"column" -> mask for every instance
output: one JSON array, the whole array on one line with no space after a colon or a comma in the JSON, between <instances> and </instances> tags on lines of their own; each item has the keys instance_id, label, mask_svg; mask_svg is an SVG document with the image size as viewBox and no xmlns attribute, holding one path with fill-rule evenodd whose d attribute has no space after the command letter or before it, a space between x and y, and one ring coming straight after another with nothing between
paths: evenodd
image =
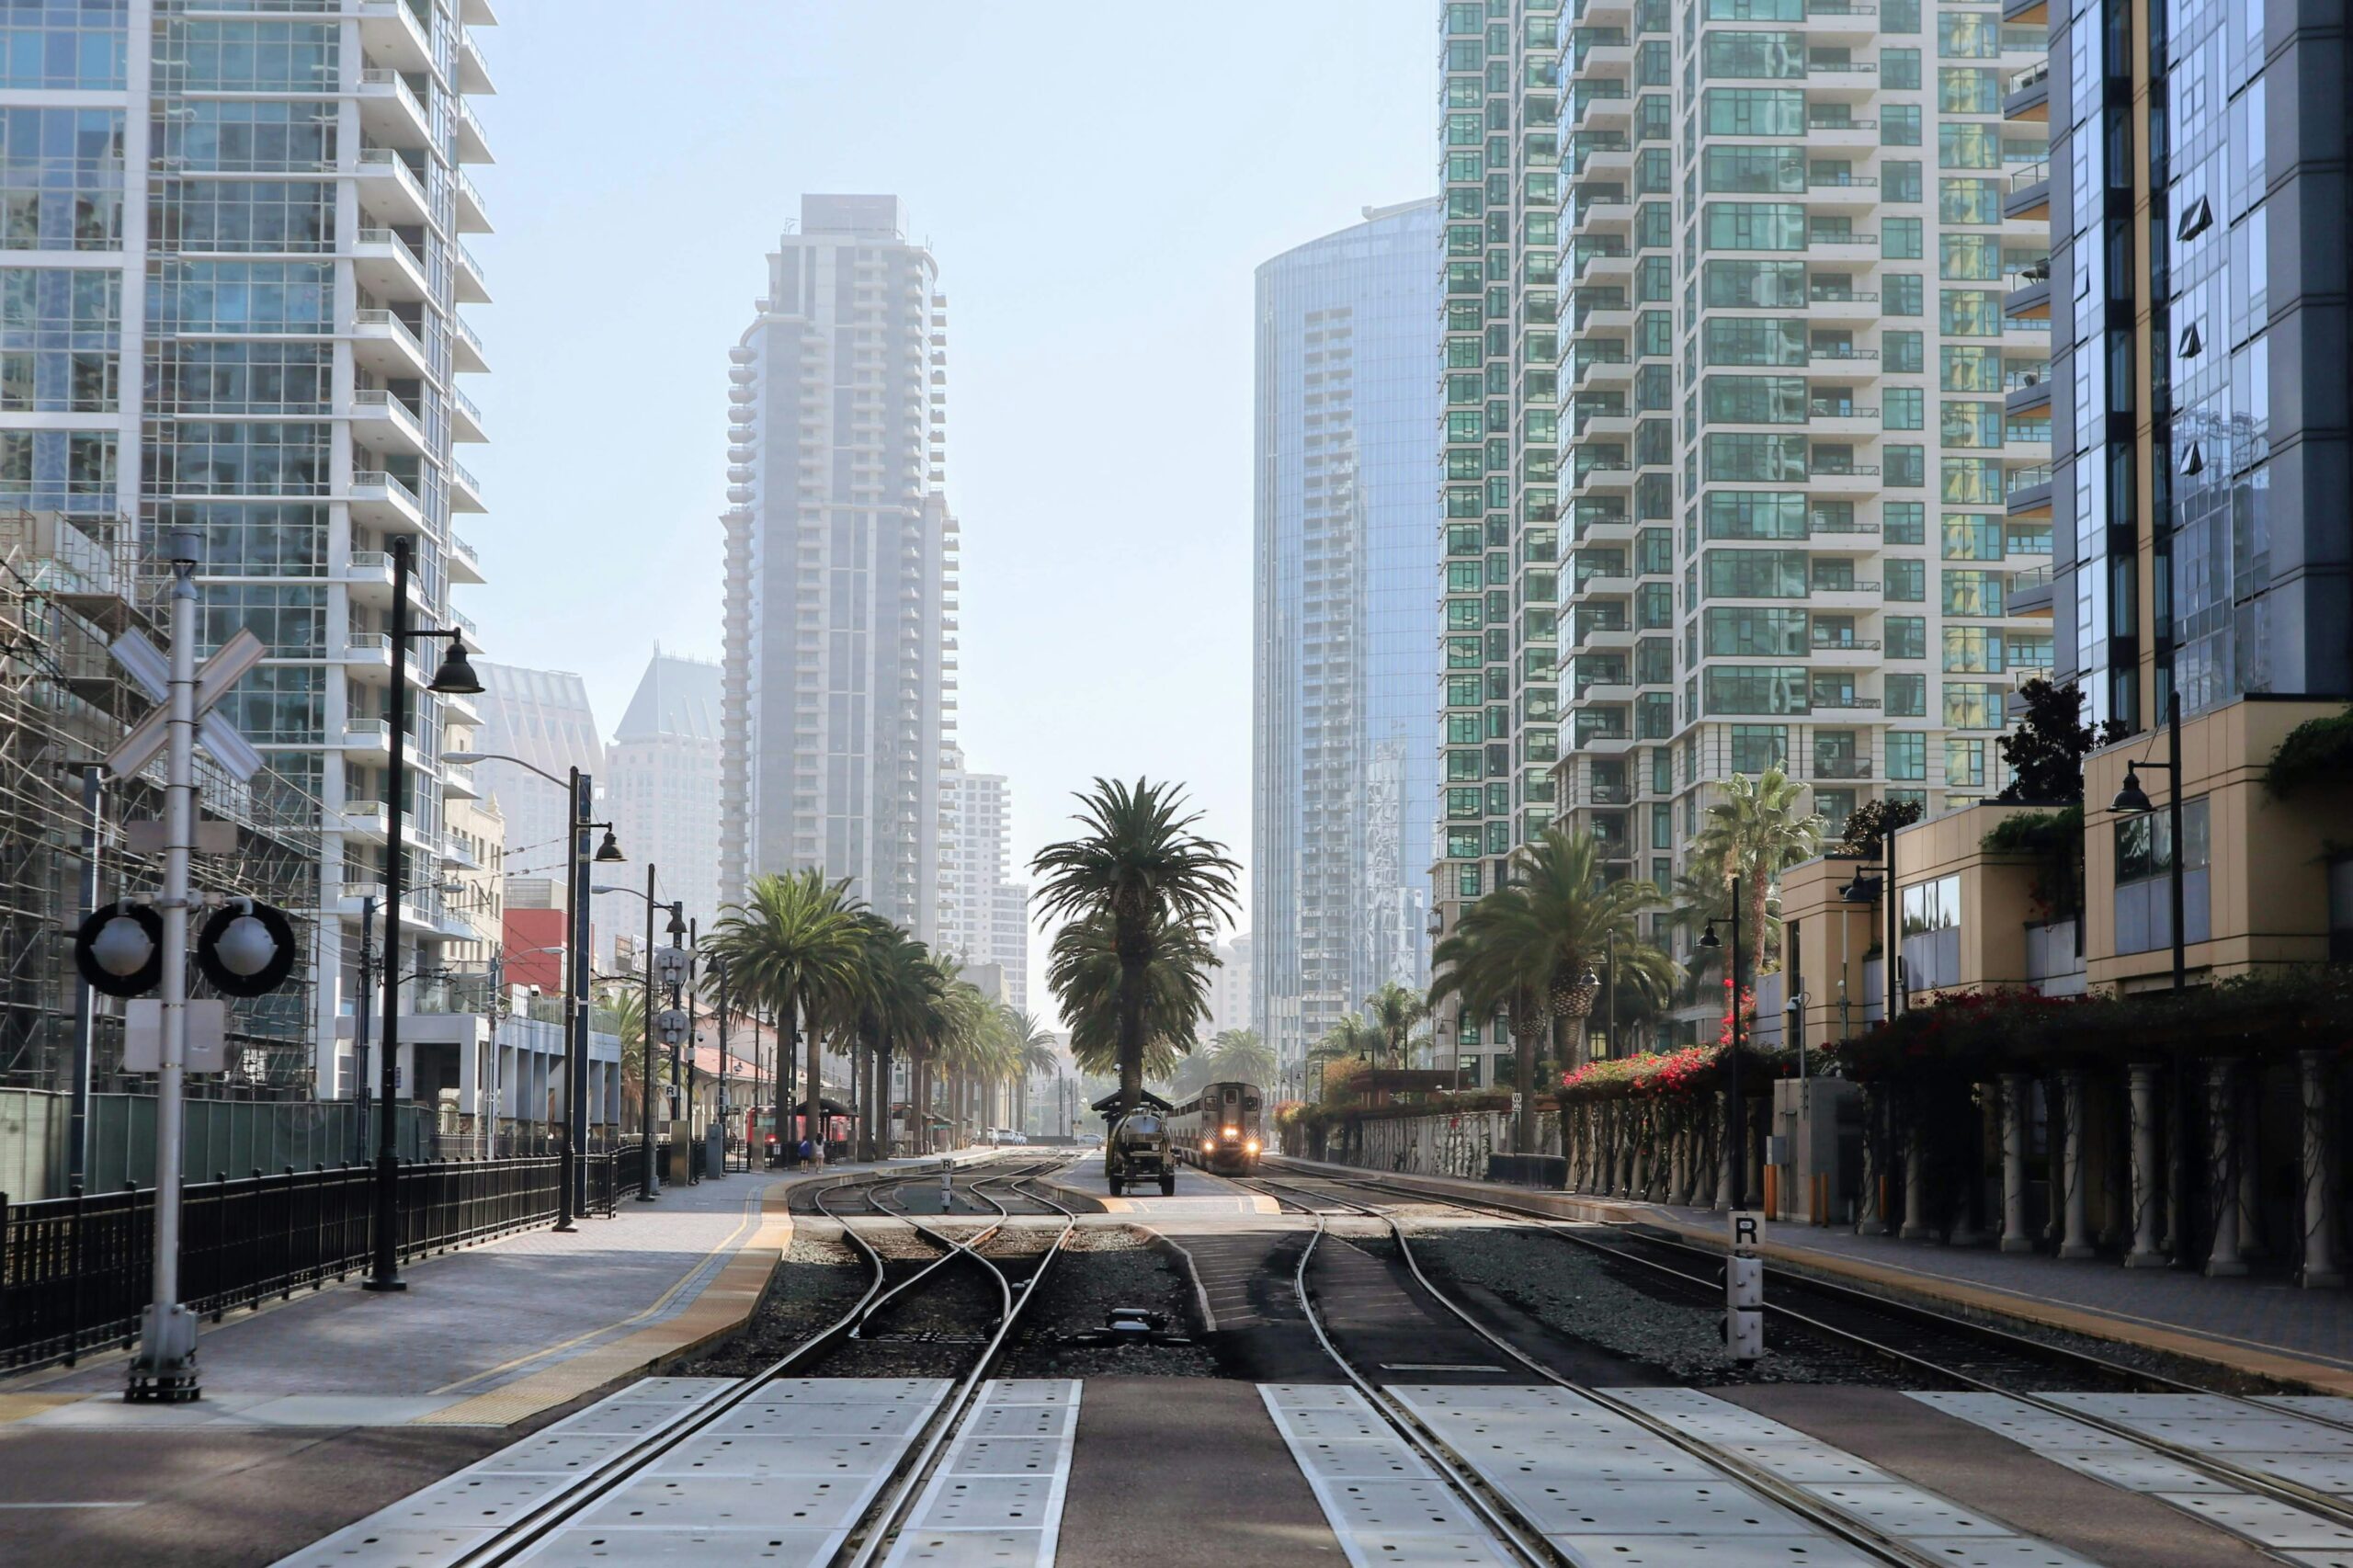
<instances>
[{"instance_id":1,"label":"column","mask_svg":"<svg viewBox=\"0 0 2353 1568\"><path fill-rule=\"evenodd\" d=\"M2000 1134L2001 1140L2003 1217L2000 1250L2006 1253L2029 1253L2034 1251L2034 1241L2027 1227L2027 1108L2031 1081L2026 1074L2009 1073L2001 1075Z\"/></svg>"},{"instance_id":2,"label":"column","mask_svg":"<svg viewBox=\"0 0 2353 1568\"><path fill-rule=\"evenodd\" d=\"M2082 1069L2063 1069L2060 1074L2063 1123L2063 1231L2058 1256L2064 1259L2088 1258L2097 1255L2090 1238L2088 1212L2088 1163L2086 1091Z\"/></svg>"},{"instance_id":3,"label":"column","mask_svg":"<svg viewBox=\"0 0 2353 1568\"><path fill-rule=\"evenodd\" d=\"M2240 1167L2241 1153L2236 1146L2238 1117L2234 1093L2235 1062L2219 1058L2208 1062L2208 1104L2211 1172L2218 1186L2209 1196L2210 1208L2214 1215L2214 1233L2204 1272L2210 1277L2236 1277L2248 1273L2240 1250L2240 1206L2244 1182Z\"/></svg>"},{"instance_id":4,"label":"column","mask_svg":"<svg viewBox=\"0 0 2353 1568\"><path fill-rule=\"evenodd\" d=\"M1934 1233L1925 1218L1926 1157L1926 1140L1916 1119L1913 1119L1904 1134L1904 1216L1899 1234L1902 1239L1924 1239Z\"/></svg>"},{"instance_id":5,"label":"column","mask_svg":"<svg viewBox=\"0 0 2353 1568\"><path fill-rule=\"evenodd\" d=\"M2164 1267L2168 1260L2159 1246L2159 1217L2162 1202L2163 1172L2159 1163L2158 1117L2156 1097L2158 1063L2132 1063L2129 1069L2131 1131L2131 1247L2125 1259L2126 1267Z\"/></svg>"},{"instance_id":6,"label":"column","mask_svg":"<svg viewBox=\"0 0 2353 1568\"><path fill-rule=\"evenodd\" d=\"M1981 1246L1986 1238L1978 1222L1984 1199L1984 1093L1981 1085L1964 1109L1962 1123L1966 1145L1965 1156L1961 1162L1961 1177L1966 1187L1956 1206L1952 1230L1947 1241L1954 1246Z\"/></svg>"},{"instance_id":7,"label":"column","mask_svg":"<svg viewBox=\"0 0 2353 1568\"><path fill-rule=\"evenodd\" d=\"M2302 1116L2302 1165L2303 1178L2303 1261L2298 1275L2298 1284L2307 1288L2336 1287L2346 1282L2337 1256L2336 1179L2339 1155L2332 1079L2333 1066L2327 1052L2307 1051L2299 1053Z\"/></svg>"},{"instance_id":8,"label":"column","mask_svg":"<svg viewBox=\"0 0 2353 1568\"><path fill-rule=\"evenodd\" d=\"M1862 1090L1863 1131L1860 1194L1856 1228L1859 1235L1880 1235L1887 1233L1886 1217L1881 1210L1881 1195L1886 1155L1886 1131L1884 1125L1885 1094L1875 1085L1865 1085Z\"/></svg>"},{"instance_id":9,"label":"column","mask_svg":"<svg viewBox=\"0 0 2353 1568\"><path fill-rule=\"evenodd\" d=\"M1690 1121L1688 1108L1678 1107L1671 1116L1671 1160L1667 1202L1679 1206L1689 1201L1690 1167Z\"/></svg>"},{"instance_id":10,"label":"column","mask_svg":"<svg viewBox=\"0 0 2353 1568\"><path fill-rule=\"evenodd\" d=\"M1647 1105L1635 1109L1632 1120L1634 1132L1629 1197L1646 1201L1651 1198L1650 1182L1654 1164L1652 1143L1654 1118Z\"/></svg>"}]
</instances>

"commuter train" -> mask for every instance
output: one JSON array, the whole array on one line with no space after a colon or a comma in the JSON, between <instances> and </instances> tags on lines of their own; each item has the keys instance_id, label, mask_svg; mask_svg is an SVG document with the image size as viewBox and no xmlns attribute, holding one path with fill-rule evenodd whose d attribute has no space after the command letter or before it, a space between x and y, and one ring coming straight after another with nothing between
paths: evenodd
<instances>
[{"instance_id":1,"label":"commuter train","mask_svg":"<svg viewBox=\"0 0 2353 1568\"><path fill-rule=\"evenodd\" d=\"M1205 1085L1198 1095L1176 1108L1167 1119L1172 1139L1182 1159L1210 1172L1224 1174L1254 1174L1258 1167L1264 1141L1262 1092L1257 1085L1237 1082L1219 1082Z\"/></svg>"}]
</instances>

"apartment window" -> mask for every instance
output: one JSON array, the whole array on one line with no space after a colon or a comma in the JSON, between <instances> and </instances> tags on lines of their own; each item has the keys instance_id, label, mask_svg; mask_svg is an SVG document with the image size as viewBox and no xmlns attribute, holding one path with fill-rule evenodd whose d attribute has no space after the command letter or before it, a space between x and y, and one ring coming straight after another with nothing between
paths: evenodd
<instances>
[{"instance_id":1,"label":"apartment window","mask_svg":"<svg viewBox=\"0 0 2353 1568\"><path fill-rule=\"evenodd\" d=\"M1891 659L1925 659L1927 655L1927 621L1925 617L1891 615L1885 617L1883 626L1886 655Z\"/></svg>"},{"instance_id":2,"label":"apartment window","mask_svg":"<svg viewBox=\"0 0 2353 1568\"><path fill-rule=\"evenodd\" d=\"M1884 676L1884 711L1888 717L1926 718L1926 676L1918 673L1890 673Z\"/></svg>"},{"instance_id":3,"label":"apartment window","mask_svg":"<svg viewBox=\"0 0 2353 1568\"><path fill-rule=\"evenodd\" d=\"M1732 32L1710 30L1702 38L1701 61L1703 74L1708 79L1740 78L1803 78L1806 69L1803 34L1783 31L1750 31Z\"/></svg>"},{"instance_id":4,"label":"apartment window","mask_svg":"<svg viewBox=\"0 0 2353 1568\"><path fill-rule=\"evenodd\" d=\"M1706 711L1710 714L1801 714L1808 711L1808 672L1802 666L1711 666L1704 672Z\"/></svg>"},{"instance_id":5,"label":"apartment window","mask_svg":"<svg viewBox=\"0 0 2353 1568\"><path fill-rule=\"evenodd\" d=\"M2174 857L2169 812L2162 810L2120 816L2112 826L2116 869L2114 897L2116 946L2119 952L2150 951L2169 947L2172 941L2170 892ZM2183 802L2184 940L2192 943L2211 939L2209 800L2201 797Z\"/></svg>"},{"instance_id":6,"label":"apartment window","mask_svg":"<svg viewBox=\"0 0 2353 1568\"><path fill-rule=\"evenodd\" d=\"M1941 441L1948 448L1999 449L2003 444L2005 432L2004 404L1997 403L1959 401L1949 399L1939 401Z\"/></svg>"},{"instance_id":7,"label":"apartment window","mask_svg":"<svg viewBox=\"0 0 2353 1568\"><path fill-rule=\"evenodd\" d=\"M1961 625L1942 628L1942 668L1949 673L2000 673L2005 669L2003 634L1998 629Z\"/></svg>"},{"instance_id":8,"label":"apartment window","mask_svg":"<svg viewBox=\"0 0 2353 1568\"><path fill-rule=\"evenodd\" d=\"M1703 444L1704 472L1709 482L1790 483L1803 482L1807 473L1807 441L1802 434L1781 435L1723 433L1706 436Z\"/></svg>"},{"instance_id":9,"label":"apartment window","mask_svg":"<svg viewBox=\"0 0 2353 1568\"><path fill-rule=\"evenodd\" d=\"M1996 730L2003 727L2003 687L1987 683L1946 680L1943 684L1943 722L1947 729Z\"/></svg>"},{"instance_id":10,"label":"apartment window","mask_svg":"<svg viewBox=\"0 0 2353 1568\"><path fill-rule=\"evenodd\" d=\"M1704 529L1709 540L1803 540L1810 534L1804 495L1795 493L1716 490L1708 492L1703 499Z\"/></svg>"},{"instance_id":11,"label":"apartment window","mask_svg":"<svg viewBox=\"0 0 2353 1568\"><path fill-rule=\"evenodd\" d=\"M1922 219L1893 217L1881 218L1881 253L1885 259L1924 259L1924 227Z\"/></svg>"},{"instance_id":12,"label":"apartment window","mask_svg":"<svg viewBox=\"0 0 2353 1568\"><path fill-rule=\"evenodd\" d=\"M1881 166L1881 197L1884 203L1917 203L1924 200L1923 166L1918 160L1882 160Z\"/></svg>"},{"instance_id":13,"label":"apartment window","mask_svg":"<svg viewBox=\"0 0 2353 1568\"><path fill-rule=\"evenodd\" d=\"M1925 449L1917 445L1889 445L1883 450L1884 483L1892 488L1919 488L1925 486Z\"/></svg>"},{"instance_id":14,"label":"apartment window","mask_svg":"<svg viewBox=\"0 0 2353 1568\"><path fill-rule=\"evenodd\" d=\"M1926 780L1927 734L1920 732L1892 732L1885 736L1885 744L1889 778L1898 780Z\"/></svg>"},{"instance_id":15,"label":"apartment window","mask_svg":"<svg viewBox=\"0 0 2353 1568\"><path fill-rule=\"evenodd\" d=\"M1710 597L1805 598L1811 592L1808 573L1810 556L1806 551L1710 549L1703 553Z\"/></svg>"},{"instance_id":16,"label":"apartment window","mask_svg":"<svg viewBox=\"0 0 2353 1568\"><path fill-rule=\"evenodd\" d=\"M1733 772L1743 774L1760 774L1771 768L1785 767L1788 759L1788 727L1781 725L1733 724L1730 728L1730 762Z\"/></svg>"},{"instance_id":17,"label":"apartment window","mask_svg":"<svg viewBox=\"0 0 2353 1568\"><path fill-rule=\"evenodd\" d=\"M1702 324L1701 348L1703 362L1709 365L1763 366L1802 366L1808 362L1809 351L1804 320L1798 318L1711 317Z\"/></svg>"},{"instance_id":18,"label":"apartment window","mask_svg":"<svg viewBox=\"0 0 2353 1568\"><path fill-rule=\"evenodd\" d=\"M1995 59L2000 53L1999 19L1997 12L1942 12L1938 18L1938 51L1939 59Z\"/></svg>"},{"instance_id":19,"label":"apartment window","mask_svg":"<svg viewBox=\"0 0 2353 1568\"><path fill-rule=\"evenodd\" d=\"M1919 0L1882 0L1880 8L1880 31L1883 34L1911 35L1921 32L1921 16Z\"/></svg>"},{"instance_id":20,"label":"apartment window","mask_svg":"<svg viewBox=\"0 0 2353 1568\"><path fill-rule=\"evenodd\" d=\"M1995 225L2001 222L2003 183L1995 179L1973 177L1941 177L1938 182L1940 219L1947 223Z\"/></svg>"},{"instance_id":21,"label":"apartment window","mask_svg":"<svg viewBox=\"0 0 2353 1568\"><path fill-rule=\"evenodd\" d=\"M1881 143L1885 146L1917 146L1922 144L1921 107L1915 104L1885 104L1880 109Z\"/></svg>"},{"instance_id":22,"label":"apartment window","mask_svg":"<svg viewBox=\"0 0 2353 1568\"><path fill-rule=\"evenodd\" d=\"M1745 608L1709 608L1702 612L1704 650L1709 656L1758 657L1803 657L1808 651L1809 618L1804 610Z\"/></svg>"},{"instance_id":23,"label":"apartment window","mask_svg":"<svg viewBox=\"0 0 2353 1568\"><path fill-rule=\"evenodd\" d=\"M1924 314L1925 286L1923 275L1915 273L1886 274L1882 279L1882 305L1887 315L1915 317Z\"/></svg>"},{"instance_id":24,"label":"apartment window","mask_svg":"<svg viewBox=\"0 0 2353 1568\"><path fill-rule=\"evenodd\" d=\"M1892 430L1921 430L1924 423L1925 394L1922 389L1912 387L1892 387L1882 389L1882 428Z\"/></svg>"},{"instance_id":25,"label":"apartment window","mask_svg":"<svg viewBox=\"0 0 2353 1568\"><path fill-rule=\"evenodd\" d=\"M1881 88L1904 90L1919 88L1922 79L1921 51L1915 48L1883 48L1880 53L1880 78Z\"/></svg>"},{"instance_id":26,"label":"apartment window","mask_svg":"<svg viewBox=\"0 0 2353 1568\"><path fill-rule=\"evenodd\" d=\"M1945 569L1942 574L1942 602L1945 614L1998 618L2003 615L2003 574L1975 569Z\"/></svg>"},{"instance_id":27,"label":"apartment window","mask_svg":"<svg viewBox=\"0 0 2353 1568\"><path fill-rule=\"evenodd\" d=\"M1888 544L1921 545L1925 543L1925 503L1915 501L1888 501L1882 506L1883 538Z\"/></svg>"},{"instance_id":28,"label":"apartment window","mask_svg":"<svg viewBox=\"0 0 2353 1568\"><path fill-rule=\"evenodd\" d=\"M1902 960L1907 990L1926 990L1949 985L1960 981L1960 928L1961 918L1961 878L1955 874L1901 889Z\"/></svg>"},{"instance_id":29,"label":"apartment window","mask_svg":"<svg viewBox=\"0 0 2353 1568\"><path fill-rule=\"evenodd\" d=\"M1939 169L1999 169L2004 165L1999 125L1974 121L1948 121L1938 125Z\"/></svg>"},{"instance_id":30,"label":"apartment window","mask_svg":"<svg viewBox=\"0 0 2353 1568\"><path fill-rule=\"evenodd\" d=\"M1885 598L1894 602L1924 602L1926 598L1926 562L1914 559L1890 558L1883 565Z\"/></svg>"},{"instance_id":31,"label":"apartment window","mask_svg":"<svg viewBox=\"0 0 2353 1568\"><path fill-rule=\"evenodd\" d=\"M1801 89L1708 88L1703 95L1703 109L1707 132L1711 135L1760 136L1802 136L1805 129L1804 94Z\"/></svg>"},{"instance_id":32,"label":"apartment window","mask_svg":"<svg viewBox=\"0 0 2353 1568\"><path fill-rule=\"evenodd\" d=\"M2003 519L1995 515L1977 513L1944 513L1941 518L1944 560L1950 561L1997 561L2006 558L2006 541Z\"/></svg>"},{"instance_id":33,"label":"apartment window","mask_svg":"<svg viewBox=\"0 0 2353 1568\"><path fill-rule=\"evenodd\" d=\"M1708 202L1701 209L1706 247L1712 250L1802 251L1808 247L1804 209L1799 204L1733 202Z\"/></svg>"},{"instance_id":34,"label":"apartment window","mask_svg":"<svg viewBox=\"0 0 2353 1568\"><path fill-rule=\"evenodd\" d=\"M1999 71L1990 67L1944 67L1938 70L1938 108L1941 113L1999 116L2003 107Z\"/></svg>"}]
</instances>

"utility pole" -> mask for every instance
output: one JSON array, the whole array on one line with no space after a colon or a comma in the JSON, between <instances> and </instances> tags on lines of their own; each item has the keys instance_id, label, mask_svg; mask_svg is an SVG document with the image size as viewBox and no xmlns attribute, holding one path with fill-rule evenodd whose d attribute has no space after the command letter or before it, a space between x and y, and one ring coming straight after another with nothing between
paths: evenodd
<instances>
[{"instance_id":1,"label":"utility pole","mask_svg":"<svg viewBox=\"0 0 2353 1568\"><path fill-rule=\"evenodd\" d=\"M689 1185L699 1182L699 1165L701 1147L695 1131L695 1055L697 1048L697 1001L691 956L699 949L699 917L688 922L688 939L689 967L685 989L688 1017L688 1026L685 1041L684 1115L688 1136L687 1169Z\"/></svg>"},{"instance_id":2,"label":"utility pole","mask_svg":"<svg viewBox=\"0 0 2353 1568\"><path fill-rule=\"evenodd\" d=\"M79 977L77 965L68 1162L68 1193L77 1198L85 1192L87 1171L88 1110L91 1082L96 993L85 978ZM84 767L82 789L83 817L79 907L85 911L97 909L102 829L103 764L92 763Z\"/></svg>"},{"instance_id":3,"label":"utility pole","mask_svg":"<svg viewBox=\"0 0 2353 1568\"><path fill-rule=\"evenodd\" d=\"M372 1106L369 1083L369 1056L375 957L373 926L379 901L373 893L362 897L361 933L358 987L355 1006L354 1081L357 1114L354 1121L352 1164L358 1165L366 1160L367 1125Z\"/></svg>"}]
</instances>

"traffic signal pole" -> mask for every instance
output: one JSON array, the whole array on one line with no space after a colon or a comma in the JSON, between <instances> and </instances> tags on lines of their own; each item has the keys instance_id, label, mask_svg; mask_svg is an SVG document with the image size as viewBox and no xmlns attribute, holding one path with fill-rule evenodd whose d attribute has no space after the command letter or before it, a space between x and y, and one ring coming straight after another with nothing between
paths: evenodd
<instances>
[{"instance_id":1,"label":"traffic signal pole","mask_svg":"<svg viewBox=\"0 0 2353 1568\"><path fill-rule=\"evenodd\" d=\"M168 699L165 877L163 896L157 903L164 925L161 990L162 1034L157 1091L154 1214L151 1302L142 1312L140 1349L130 1366L127 1400L179 1403L201 1397L196 1359L197 1319L179 1302L178 1268L180 1252L185 1064L187 1060L190 862L196 813L193 757L197 733L196 597L197 534L175 529L169 536L172 574Z\"/></svg>"}]
</instances>

